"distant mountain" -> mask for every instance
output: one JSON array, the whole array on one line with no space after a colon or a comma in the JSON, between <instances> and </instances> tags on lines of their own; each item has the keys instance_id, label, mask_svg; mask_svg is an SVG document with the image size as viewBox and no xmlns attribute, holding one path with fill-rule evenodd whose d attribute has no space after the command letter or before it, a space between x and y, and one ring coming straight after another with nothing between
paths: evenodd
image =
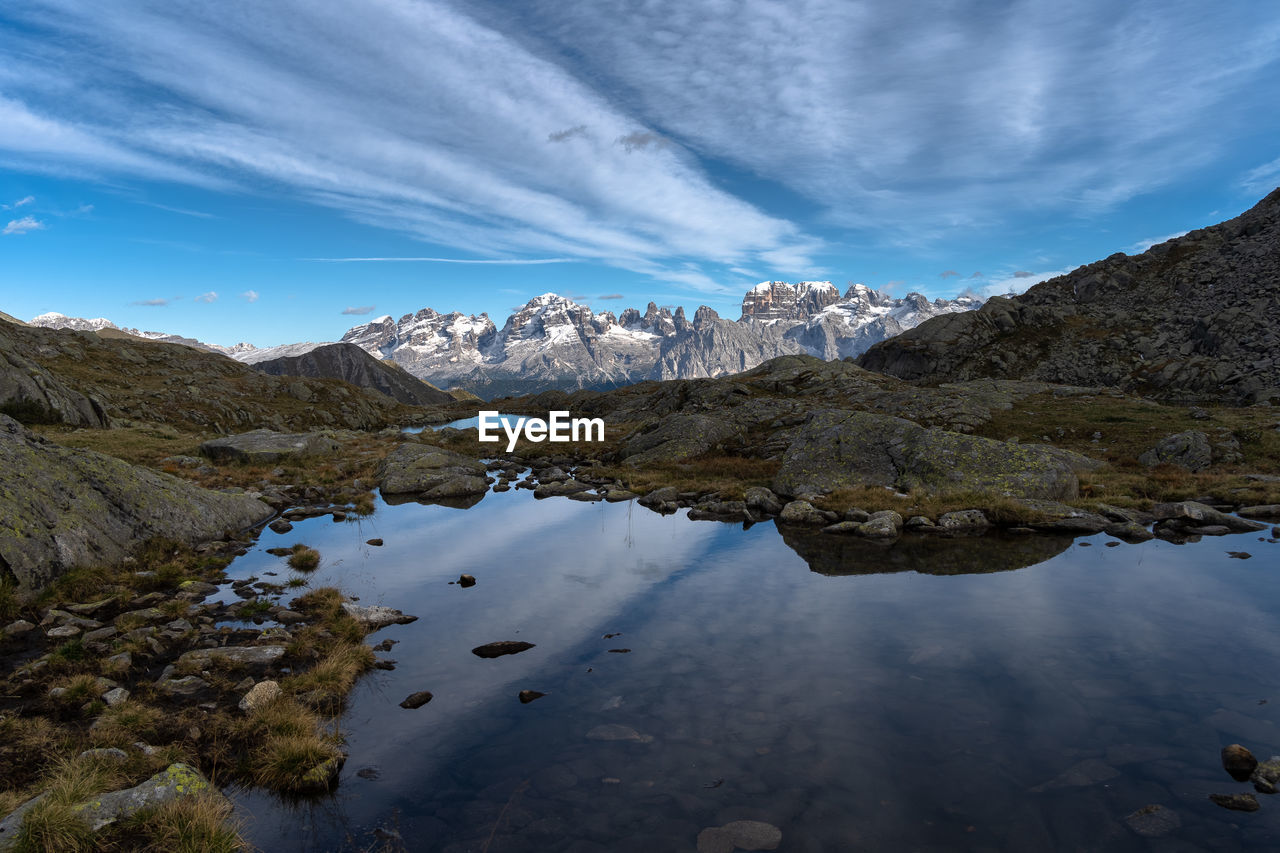
<instances>
[{"instance_id":1,"label":"distant mountain","mask_svg":"<svg viewBox=\"0 0 1280 853\"><path fill-rule=\"evenodd\" d=\"M682 307L673 310L650 303L644 313L631 307L619 314L596 312L552 292L536 297L514 312L499 329L487 315L442 314L428 307L395 320L389 314L352 328L341 338L382 359L393 360L417 377L442 387L462 387L488 398L558 389L605 389L644 380L714 377L743 371L780 355L807 353L826 358L853 357L875 343L934 316L977 308L982 300L966 297L931 302L916 293L901 299L855 284L842 296L830 282L769 282L758 284L744 296L740 320L726 320L704 305L689 322Z\"/></svg>"},{"instance_id":2,"label":"distant mountain","mask_svg":"<svg viewBox=\"0 0 1280 853\"><path fill-rule=\"evenodd\" d=\"M932 319L867 351L858 362L865 368L902 378L930 381L959 381L986 377L1028 379L1083 386L1115 386L1171 400L1245 403L1280 402L1280 227L1280 192L1278 188L1240 217L1163 242L1134 257L1119 253L1035 286L1019 297L990 299L979 311Z\"/></svg>"},{"instance_id":3,"label":"distant mountain","mask_svg":"<svg viewBox=\"0 0 1280 853\"><path fill-rule=\"evenodd\" d=\"M402 403L413 405L439 405L454 402L454 397L445 391L414 377L394 362L380 361L359 347L349 343L334 343L317 346L296 355L286 355L250 362L254 368L265 373L278 376L342 379L355 385L377 391ZM272 350L257 350L260 354Z\"/></svg>"},{"instance_id":4,"label":"distant mountain","mask_svg":"<svg viewBox=\"0 0 1280 853\"><path fill-rule=\"evenodd\" d=\"M113 332L141 339L184 345L197 349L229 355L245 349L250 350L257 349L251 344L239 344L230 348L214 344L208 344L195 339L172 334L121 327L105 318L97 318L89 319L72 317L56 312L49 312L31 319L27 325L53 329L67 329L105 333L108 338Z\"/></svg>"}]
</instances>

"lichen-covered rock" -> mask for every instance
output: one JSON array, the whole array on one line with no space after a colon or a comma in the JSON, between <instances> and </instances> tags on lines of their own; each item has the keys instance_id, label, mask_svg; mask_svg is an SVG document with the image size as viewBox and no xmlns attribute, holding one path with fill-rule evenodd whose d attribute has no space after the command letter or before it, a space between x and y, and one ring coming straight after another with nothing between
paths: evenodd
<instances>
[{"instance_id":1,"label":"lichen-covered rock","mask_svg":"<svg viewBox=\"0 0 1280 853\"><path fill-rule=\"evenodd\" d=\"M458 497L470 494L482 493L487 490L484 463L438 447L405 443L399 446L384 459L377 474L383 494L423 494L433 497Z\"/></svg>"},{"instance_id":2,"label":"lichen-covered rock","mask_svg":"<svg viewBox=\"0 0 1280 853\"><path fill-rule=\"evenodd\" d=\"M741 427L724 418L711 415L680 413L663 418L650 428L632 435L625 441L622 453L624 464L639 465L677 461L704 454L733 441L741 437Z\"/></svg>"},{"instance_id":3,"label":"lichen-covered rock","mask_svg":"<svg viewBox=\"0 0 1280 853\"><path fill-rule=\"evenodd\" d=\"M1198 525L1222 525L1233 531L1240 532L1254 532L1267 529L1267 525L1223 513L1204 504L1193 501L1183 501L1179 502L1157 504L1151 509L1157 521L1182 520Z\"/></svg>"},{"instance_id":4,"label":"lichen-covered rock","mask_svg":"<svg viewBox=\"0 0 1280 853\"><path fill-rule=\"evenodd\" d=\"M987 528L990 524L982 510L963 510L944 513L938 518L937 526L943 530L949 532L980 530Z\"/></svg>"},{"instance_id":5,"label":"lichen-covered rock","mask_svg":"<svg viewBox=\"0 0 1280 853\"><path fill-rule=\"evenodd\" d=\"M826 524L829 519L807 501L799 500L787 503L782 509L777 519L783 523L802 524Z\"/></svg>"},{"instance_id":6,"label":"lichen-covered rock","mask_svg":"<svg viewBox=\"0 0 1280 853\"><path fill-rule=\"evenodd\" d=\"M748 488L744 495L746 506L757 514L770 516L779 514L783 508L783 504L771 490L767 488L758 486Z\"/></svg>"},{"instance_id":7,"label":"lichen-covered rock","mask_svg":"<svg viewBox=\"0 0 1280 853\"><path fill-rule=\"evenodd\" d=\"M1138 457L1139 463L1149 468L1162 463L1171 464L1195 473L1209 467L1213 460L1213 451L1207 435L1203 432L1193 430L1166 436L1153 447Z\"/></svg>"},{"instance_id":8,"label":"lichen-covered rock","mask_svg":"<svg viewBox=\"0 0 1280 853\"><path fill-rule=\"evenodd\" d=\"M397 609L379 605L363 606L349 602L345 602L341 605L346 613L361 623L371 632L393 624L408 624L416 621L419 617L406 614Z\"/></svg>"},{"instance_id":9,"label":"lichen-covered rock","mask_svg":"<svg viewBox=\"0 0 1280 853\"><path fill-rule=\"evenodd\" d=\"M192 650L180 656L176 665L181 669L189 669L204 670L219 664L230 669L246 669L264 671L278 663L285 653L285 646L262 645L260 646L239 646Z\"/></svg>"},{"instance_id":10,"label":"lichen-covered rock","mask_svg":"<svg viewBox=\"0 0 1280 853\"><path fill-rule=\"evenodd\" d=\"M136 787L101 795L78 806L77 810L81 818L95 831L115 822L129 817L145 809L151 809L180 798L199 795L223 797L197 769L182 763L175 763Z\"/></svg>"},{"instance_id":11,"label":"lichen-covered rock","mask_svg":"<svg viewBox=\"0 0 1280 853\"><path fill-rule=\"evenodd\" d=\"M1077 471L1097 467L1098 463L1081 455L1041 445L1019 444L923 427L904 419L864 412L830 411L817 413L793 435L773 484L774 492L789 495L820 493L866 485L890 486L901 489L921 488L932 491L961 489L1022 498L1072 499L1078 495Z\"/></svg>"},{"instance_id":12,"label":"lichen-covered rock","mask_svg":"<svg viewBox=\"0 0 1280 853\"><path fill-rule=\"evenodd\" d=\"M288 459L331 454L339 448L338 442L319 433L280 433L265 428L253 431L206 441L199 446L199 453L214 461L233 461L251 464L272 464Z\"/></svg>"},{"instance_id":13,"label":"lichen-covered rock","mask_svg":"<svg viewBox=\"0 0 1280 853\"><path fill-rule=\"evenodd\" d=\"M61 447L35 436L10 418L0 415L0 527L0 576L12 574L22 589L37 590L72 568L117 565L150 538L161 537L194 545L255 524L272 515L271 507L249 496L208 491L173 477L90 451Z\"/></svg>"}]
</instances>

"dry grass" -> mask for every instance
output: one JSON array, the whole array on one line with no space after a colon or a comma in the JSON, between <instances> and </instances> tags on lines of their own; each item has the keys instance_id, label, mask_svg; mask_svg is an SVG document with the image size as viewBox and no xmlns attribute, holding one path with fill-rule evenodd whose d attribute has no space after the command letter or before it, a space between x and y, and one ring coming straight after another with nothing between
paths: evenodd
<instances>
[{"instance_id":1,"label":"dry grass","mask_svg":"<svg viewBox=\"0 0 1280 853\"><path fill-rule=\"evenodd\" d=\"M128 822L125 830L133 836L134 846L150 853L235 853L247 848L247 844L240 835L240 823L232 819L232 806L226 798L219 795L202 794L170 801L157 808L137 815Z\"/></svg>"},{"instance_id":2,"label":"dry grass","mask_svg":"<svg viewBox=\"0 0 1280 853\"><path fill-rule=\"evenodd\" d=\"M252 760L252 777L257 784L278 791L299 791L314 789L314 784L307 779L308 774L327 762L341 758L342 753L332 736L312 732L298 735L280 735L269 737L254 753Z\"/></svg>"},{"instance_id":3,"label":"dry grass","mask_svg":"<svg viewBox=\"0 0 1280 853\"><path fill-rule=\"evenodd\" d=\"M293 552L286 561L290 568L300 572L310 572L315 570L319 567L321 556L318 550L297 543L293 548Z\"/></svg>"},{"instance_id":4,"label":"dry grass","mask_svg":"<svg viewBox=\"0 0 1280 853\"><path fill-rule=\"evenodd\" d=\"M288 693L300 694L315 690L321 690L341 696L349 692L360 676L372 669L375 659L372 649L362 643L340 642L323 656L316 664L304 672L286 677L280 685Z\"/></svg>"},{"instance_id":5,"label":"dry grass","mask_svg":"<svg viewBox=\"0 0 1280 853\"><path fill-rule=\"evenodd\" d=\"M53 761L48 770L47 796L27 812L13 844L15 853L74 853L93 849L96 836L77 813L75 807L99 793L115 788L118 782L114 769L105 762L82 758L60 759Z\"/></svg>"},{"instance_id":6,"label":"dry grass","mask_svg":"<svg viewBox=\"0 0 1280 853\"><path fill-rule=\"evenodd\" d=\"M164 726L164 717L161 711L133 698L108 708L99 716L88 737L95 746L104 747L112 746L125 747L139 741L150 743L158 739Z\"/></svg>"},{"instance_id":7,"label":"dry grass","mask_svg":"<svg viewBox=\"0 0 1280 853\"><path fill-rule=\"evenodd\" d=\"M769 486L781 465L778 461L734 456L707 456L694 459L636 468L625 466L613 466L592 469L592 474L619 479L630 489L639 493L645 493L664 486L671 486L682 492L719 492L723 500L741 500L747 488L754 486Z\"/></svg>"},{"instance_id":8,"label":"dry grass","mask_svg":"<svg viewBox=\"0 0 1280 853\"><path fill-rule=\"evenodd\" d=\"M0 578L0 622L7 623L17 618L21 610L21 602L16 592L15 584L9 578Z\"/></svg>"},{"instance_id":9,"label":"dry grass","mask_svg":"<svg viewBox=\"0 0 1280 853\"><path fill-rule=\"evenodd\" d=\"M340 590L333 587L321 587L312 590L296 598L292 604L292 608L309 616L314 619L326 621L345 614L342 607L345 597Z\"/></svg>"}]
</instances>

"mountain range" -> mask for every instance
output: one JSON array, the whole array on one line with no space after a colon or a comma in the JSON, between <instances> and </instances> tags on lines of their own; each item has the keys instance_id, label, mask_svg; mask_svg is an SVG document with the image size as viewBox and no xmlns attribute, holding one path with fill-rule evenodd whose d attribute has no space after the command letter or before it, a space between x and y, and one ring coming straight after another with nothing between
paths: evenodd
<instances>
[{"instance_id":1,"label":"mountain range","mask_svg":"<svg viewBox=\"0 0 1280 853\"><path fill-rule=\"evenodd\" d=\"M673 309L650 302L643 313L632 307L620 313L598 312L552 292L536 297L510 315L500 329L487 314L440 313L428 307L396 319L388 314L350 329L340 340L405 369L410 375L440 388L463 388L486 399L552 390L607 389L640 381L715 377L740 372L783 354L810 354L826 359L857 356L874 344L939 315L978 309L983 300L969 296L930 301L916 292L900 298L853 283L843 295L828 281L770 282L759 283L744 295L740 319L728 321L704 305L689 319L681 306ZM296 359L331 342L306 342L262 349L246 342L226 347L169 334L119 327L105 318L81 319L53 312L31 319L31 326L67 328L188 345L275 372L282 368L266 366L279 359Z\"/></svg>"}]
</instances>

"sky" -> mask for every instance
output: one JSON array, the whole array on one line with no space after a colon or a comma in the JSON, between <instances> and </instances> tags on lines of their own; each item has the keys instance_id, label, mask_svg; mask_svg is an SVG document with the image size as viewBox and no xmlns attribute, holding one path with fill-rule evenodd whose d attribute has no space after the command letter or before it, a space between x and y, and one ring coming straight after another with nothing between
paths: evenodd
<instances>
[{"instance_id":1,"label":"sky","mask_svg":"<svg viewBox=\"0 0 1280 853\"><path fill-rule=\"evenodd\" d=\"M758 281L819 279L936 296L1015 291L1118 251L1129 252L1242 213L1280 183L1280 4L1261 2L966 0L859 2L855 0L526 0L522 3L436 0L112 0L31 0L0 6L0 310L25 320L49 310L229 344L330 340L374 316L419 310L487 312L500 324L515 306L551 290L603 311L658 305L709 306L736 320L743 292Z\"/></svg>"}]
</instances>

